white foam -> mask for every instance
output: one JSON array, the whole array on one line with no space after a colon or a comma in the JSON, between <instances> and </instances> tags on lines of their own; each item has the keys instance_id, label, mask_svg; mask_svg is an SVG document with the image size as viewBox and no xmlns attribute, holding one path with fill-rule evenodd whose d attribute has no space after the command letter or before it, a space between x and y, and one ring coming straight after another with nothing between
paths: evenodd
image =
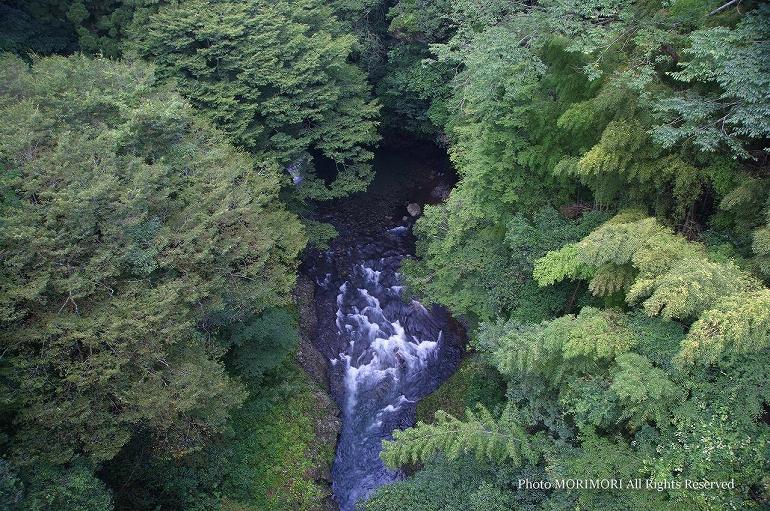
<instances>
[{"instance_id":1,"label":"white foam","mask_svg":"<svg viewBox=\"0 0 770 511\"><path fill-rule=\"evenodd\" d=\"M367 281L370 283L378 283L381 275L381 271L378 271L364 265L360 265L363 271Z\"/></svg>"},{"instance_id":2,"label":"white foam","mask_svg":"<svg viewBox=\"0 0 770 511\"><path fill-rule=\"evenodd\" d=\"M367 305L360 312L357 306L345 302L345 298L351 290L346 282L339 287L340 292L337 298L336 322L339 333L351 332L349 347L345 353L340 353L339 360L345 363L344 383L346 391L345 409L350 413L354 411L360 391L373 389L386 379L396 382L423 369L434 354L441 339L441 334L434 340L421 340L414 336L407 334L398 320L391 322L384 316L380 300L366 287L356 289ZM378 286L382 272L361 265L365 283ZM394 412L405 403L412 402L403 395L383 407L377 415ZM419 302L413 300L412 308L426 310ZM388 288L398 294L404 286L397 285ZM383 332L393 332L389 336ZM356 343L365 343L362 347Z\"/></svg>"},{"instance_id":3,"label":"white foam","mask_svg":"<svg viewBox=\"0 0 770 511\"><path fill-rule=\"evenodd\" d=\"M358 290L363 298L367 301L368 306L381 311L380 300L375 297L371 295L367 289L360 288Z\"/></svg>"}]
</instances>

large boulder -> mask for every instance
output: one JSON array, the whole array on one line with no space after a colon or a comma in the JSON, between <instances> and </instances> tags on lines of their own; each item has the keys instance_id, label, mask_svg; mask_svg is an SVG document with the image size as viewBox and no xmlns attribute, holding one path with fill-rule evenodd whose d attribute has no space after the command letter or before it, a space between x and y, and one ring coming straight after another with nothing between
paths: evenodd
<instances>
[{"instance_id":1,"label":"large boulder","mask_svg":"<svg viewBox=\"0 0 770 511\"><path fill-rule=\"evenodd\" d=\"M412 217L416 217L420 215L421 213L421 208L419 204L415 203L409 203L407 206L407 211Z\"/></svg>"}]
</instances>

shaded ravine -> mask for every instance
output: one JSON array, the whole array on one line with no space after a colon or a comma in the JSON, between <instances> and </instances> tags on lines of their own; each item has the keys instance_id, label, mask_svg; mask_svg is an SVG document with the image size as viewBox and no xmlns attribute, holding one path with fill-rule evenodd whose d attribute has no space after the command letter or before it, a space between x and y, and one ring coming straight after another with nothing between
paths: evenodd
<instances>
[{"instance_id":1,"label":"shaded ravine","mask_svg":"<svg viewBox=\"0 0 770 511\"><path fill-rule=\"evenodd\" d=\"M316 254L306 261L306 274L315 280L318 327L315 345L328 358L330 389L341 410L342 426L332 472L334 498L342 511L351 511L376 488L400 478L401 473L386 468L379 457L382 439L390 438L393 430L414 424L416 403L431 392L455 370L460 356L463 332L442 307L427 307L405 295L399 270L402 260L414 252L414 240L411 233L412 218L407 215L405 205L410 201L424 203L437 198L434 190L448 187L449 175L434 166L443 164L442 160L429 158L434 153L390 151L379 156L376 162L377 177L368 191L327 209L320 218L335 225L342 234L326 252Z\"/></svg>"}]
</instances>

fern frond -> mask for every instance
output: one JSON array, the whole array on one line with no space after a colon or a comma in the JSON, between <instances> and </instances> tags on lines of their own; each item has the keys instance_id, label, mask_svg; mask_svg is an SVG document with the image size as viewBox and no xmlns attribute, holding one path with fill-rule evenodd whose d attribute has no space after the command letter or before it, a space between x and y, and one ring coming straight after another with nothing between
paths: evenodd
<instances>
[{"instance_id":1,"label":"fern frond","mask_svg":"<svg viewBox=\"0 0 770 511\"><path fill-rule=\"evenodd\" d=\"M577 278L585 273L585 268L579 257L579 252L575 244L569 244L558 250L549 252L543 257L536 261L533 273L533 277L541 287L554 284L567 278Z\"/></svg>"},{"instance_id":2,"label":"fern frond","mask_svg":"<svg viewBox=\"0 0 770 511\"><path fill-rule=\"evenodd\" d=\"M520 422L518 414L514 408L509 405L498 419L482 405L477 405L476 410L468 409L464 421L440 410L436 412L434 423L428 424L420 422L414 427L394 432L394 440L383 442L382 458L387 465L394 468L402 465L427 461L440 453L453 460L462 455L473 453L476 457L496 461L507 460L517 466L521 466L525 461L535 462L540 452Z\"/></svg>"},{"instance_id":3,"label":"fern frond","mask_svg":"<svg viewBox=\"0 0 770 511\"><path fill-rule=\"evenodd\" d=\"M707 311L695 322L682 344L682 349L677 358L680 363L689 363L697 361L708 363L716 361L723 352L742 353L755 353L770 347L770 290L765 288L757 291L735 294L722 299L714 308Z\"/></svg>"},{"instance_id":4,"label":"fern frond","mask_svg":"<svg viewBox=\"0 0 770 511\"><path fill-rule=\"evenodd\" d=\"M594 296L608 296L621 291L627 290L634 281L636 272L632 266L627 264L619 266L612 264L603 264L596 272L589 284L589 289Z\"/></svg>"}]
</instances>

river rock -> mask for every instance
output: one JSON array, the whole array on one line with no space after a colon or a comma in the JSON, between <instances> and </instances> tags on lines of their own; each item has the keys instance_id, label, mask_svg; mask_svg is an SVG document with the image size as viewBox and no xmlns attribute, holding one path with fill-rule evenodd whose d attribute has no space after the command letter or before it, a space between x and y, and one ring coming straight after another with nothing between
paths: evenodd
<instances>
[{"instance_id":1,"label":"river rock","mask_svg":"<svg viewBox=\"0 0 770 511\"><path fill-rule=\"evenodd\" d=\"M318 323L314 304L314 285L307 276L300 274L293 292L295 302L298 307L301 319L300 324L300 343L295 354L298 363L313 380L326 391L329 392L327 369L327 362L323 356L312 344L311 340L315 335Z\"/></svg>"},{"instance_id":2,"label":"river rock","mask_svg":"<svg viewBox=\"0 0 770 511\"><path fill-rule=\"evenodd\" d=\"M409 214L413 217L419 216L421 212L421 208L419 204L415 203L409 203L407 206L407 210Z\"/></svg>"},{"instance_id":3,"label":"river rock","mask_svg":"<svg viewBox=\"0 0 770 511\"><path fill-rule=\"evenodd\" d=\"M431 192L431 198L439 202L444 201L448 198L451 191L451 186L445 183L436 185Z\"/></svg>"}]
</instances>

